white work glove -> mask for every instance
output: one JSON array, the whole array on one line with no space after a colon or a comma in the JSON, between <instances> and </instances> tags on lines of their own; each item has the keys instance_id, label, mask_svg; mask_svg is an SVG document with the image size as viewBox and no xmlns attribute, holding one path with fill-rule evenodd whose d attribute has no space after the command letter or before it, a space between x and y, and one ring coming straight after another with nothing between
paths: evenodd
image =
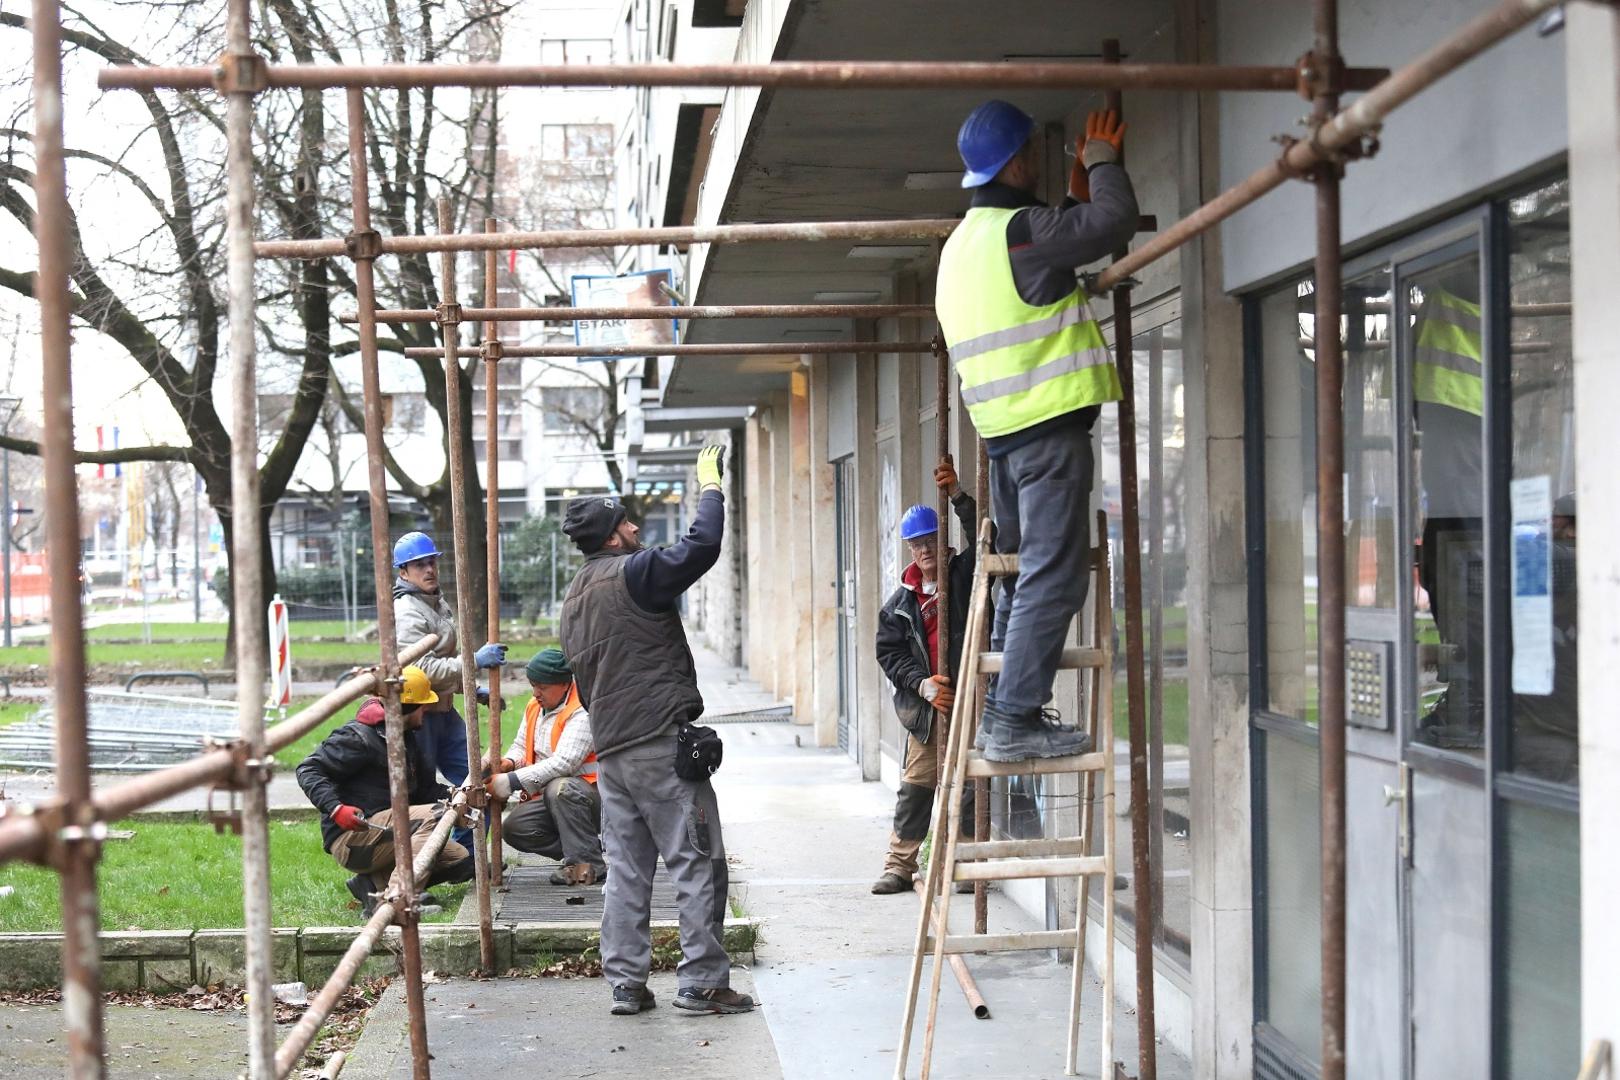
<instances>
[{"instance_id":1,"label":"white work glove","mask_svg":"<svg viewBox=\"0 0 1620 1080\"><path fill-rule=\"evenodd\" d=\"M486 789L490 795L499 800L505 801L511 799L515 795L521 794L524 790L519 782L515 771L494 774L486 782Z\"/></svg>"}]
</instances>

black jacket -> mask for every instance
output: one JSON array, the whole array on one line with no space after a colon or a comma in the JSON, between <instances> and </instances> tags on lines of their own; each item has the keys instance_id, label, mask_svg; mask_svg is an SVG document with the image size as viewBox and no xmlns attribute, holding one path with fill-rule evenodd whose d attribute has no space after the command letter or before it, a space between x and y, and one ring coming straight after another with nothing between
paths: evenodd
<instances>
[{"instance_id":1,"label":"black jacket","mask_svg":"<svg viewBox=\"0 0 1620 1080\"><path fill-rule=\"evenodd\" d=\"M391 807L381 699L371 698L364 703L355 718L333 732L297 767L296 776L302 790L323 815L321 823L324 848L329 851L342 830L330 816L341 805L357 806L370 817ZM413 805L432 804L449 795L447 789L436 781L414 731L405 731L405 749L409 802Z\"/></svg>"},{"instance_id":2,"label":"black jacket","mask_svg":"<svg viewBox=\"0 0 1620 1080\"><path fill-rule=\"evenodd\" d=\"M902 585L892 594L879 613L876 640L876 659L894 688L893 700L900 724L922 743L930 741L935 710L918 692L919 685L933 673L920 606L914 591ZM966 550L952 555L948 565L949 597L949 673L954 680L959 669L976 561L976 540L969 543ZM963 490L951 502L966 537L977 537L977 502Z\"/></svg>"}]
</instances>

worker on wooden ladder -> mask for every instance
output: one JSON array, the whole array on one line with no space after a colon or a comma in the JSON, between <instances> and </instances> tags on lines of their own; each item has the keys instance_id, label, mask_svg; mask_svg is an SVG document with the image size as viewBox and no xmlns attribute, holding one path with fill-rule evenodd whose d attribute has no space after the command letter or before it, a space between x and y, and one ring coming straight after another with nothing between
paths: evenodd
<instances>
[{"instance_id":1,"label":"worker on wooden ladder","mask_svg":"<svg viewBox=\"0 0 1620 1080\"><path fill-rule=\"evenodd\" d=\"M996 608L991 647L1003 654L1002 668L984 705L977 745L991 761L1010 762L1083 753L1091 748L1088 734L1059 724L1056 712L1046 708L1067 632L1087 593L1088 507L1093 475L1091 431L1102 404L1121 398L1121 383L1075 270L1124 246L1135 232L1139 211L1130 180L1119 163L1125 129L1115 114L1091 113L1069 180L1069 198L1053 209L1036 199L1042 171L1033 118L1009 103L992 100L973 110L960 129L957 146L967 170L962 186L975 189L971 208L943 248L936 287L936 314L958 376L963 401L988 450L996 550L1019 555L1019 574L1003 578L1003 601Z\"/></svg>"},{"instance_id":2,"label":"worker on wooden ladder","mask_svg":"<svg viewBox=\"0 0 1620 1080\"><path fill-rule=\"evenodd\" d=\"M955 699L951 673L959 669L975 566L975 550L956 552L943 543L938 513L928 505L915 505L904 513L899 530L914 559L901 574L901 583L879 613L876 647L877 661L893 687L896 715L907 734L903 768L884 872L871 889L873 894L889 895L913 890L921 845L929 830L938 783L940 754L932 738L948 720ZM935 484L949 496L965 536L972 537L977 530L977 502L961 488L953 463L945 458L934 470ZM943 571L949 580L949 643L947 671L938 671L938 578ZM974 818L973 787L969 784L962 794L962 819L970 835ZM972 892L972 883L961 882L958 892Z\"/></svg>"}]
</instances>

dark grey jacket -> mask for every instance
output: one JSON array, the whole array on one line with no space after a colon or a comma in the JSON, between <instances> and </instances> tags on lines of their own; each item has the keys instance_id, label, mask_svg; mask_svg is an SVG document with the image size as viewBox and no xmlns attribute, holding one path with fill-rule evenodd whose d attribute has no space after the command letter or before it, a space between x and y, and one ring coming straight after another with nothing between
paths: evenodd
<instances>
[{"instance_id":1,"label":"dark grey jacket","mask_svg":"<svg viewBox=\"0 0 1620 1080\"><path fill-rule=\"evenodd\" d=\"M678 610L649 612L636 603L626 585L625 572L629 558L617 551L602 551L590 556L568 589L561 616L561 642L579 688L581 701L590 713L598 758L658 737L678 722L696 720L705 708L696 682L695 665Z\"/></svg>"}]
</instances>

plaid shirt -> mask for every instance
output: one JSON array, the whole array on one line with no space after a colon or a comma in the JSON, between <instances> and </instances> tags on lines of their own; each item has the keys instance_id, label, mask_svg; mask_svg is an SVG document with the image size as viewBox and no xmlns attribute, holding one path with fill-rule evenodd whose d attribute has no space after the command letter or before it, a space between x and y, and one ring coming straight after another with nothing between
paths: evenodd
<instances>
[{"instance_id":1,"label":"plaid shirt","mask_svg":"<svg viewBox=\"0 0 1620 1080\"><path fill-rule=\"evenodd\" d=\"M520 725L506 756L519 764L515 777L528 794L541 793L547 784L556 778L581 774L586 758L594 748L589 715L583 707L573 713L558 742L555 753L548 752L553 728L558 710L550 710L542 714L534 741L536 761L526 762L526 743L524 725Z\"/></svg>"}]
</instances>

